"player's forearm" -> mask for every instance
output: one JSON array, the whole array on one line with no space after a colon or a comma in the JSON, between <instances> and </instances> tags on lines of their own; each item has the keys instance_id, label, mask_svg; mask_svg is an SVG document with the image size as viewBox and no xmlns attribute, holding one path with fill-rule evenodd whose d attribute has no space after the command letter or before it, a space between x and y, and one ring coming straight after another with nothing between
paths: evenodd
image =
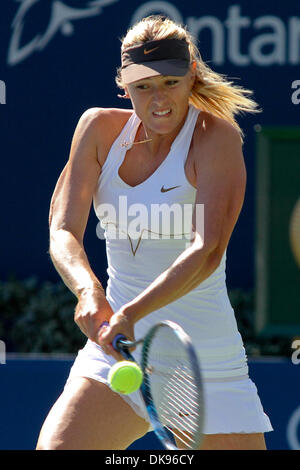
<instances>
[{"instance_id":1,"label":"player's forearm","mask_svg":"<svg viewBox=\"0 0 300 470\"><path fill-rule=\"evenodd\" d=\"M220 263L220 254L215 250L208 253L203 250L195 250L192 246L179 256L170 268L157 277L144 291L125 306L124 312L135 322L148 314L165 306L188 293L211 275Z\"/></svg>"},{"instance_id":2,"label":"player's forearm","mask_svg":"<svg viewBox=\"0 0 300 470\"><path fill-rule=\"evenodd\" d=\"M49 250L52 261L56 269L69 289L74 293L77 298L87 289L98 289L103 291L103 295L105 298L105 294L100 282L92 271L84 249L77 239L70 232L63 230L58 230L50 232L50 248Z\"/></svg>"}]
</instances>

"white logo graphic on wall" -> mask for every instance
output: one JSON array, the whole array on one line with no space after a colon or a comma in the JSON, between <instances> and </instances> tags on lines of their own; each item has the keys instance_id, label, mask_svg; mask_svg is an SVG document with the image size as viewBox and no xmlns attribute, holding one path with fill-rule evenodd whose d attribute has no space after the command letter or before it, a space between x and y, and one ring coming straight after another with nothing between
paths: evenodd
<instances>
[{"instance_id":1,"label":"white logo graphic on wall","mask_svg":"<svg viewBox=\"0 0 300 470\"><path fill-rule=\"evenodd\" d=\"M0 340L0 364L6 364L6 346L4 342L5 341Z\"/></svg>"},{"instance_id":2,"label":"white logo graphic on wall","mask_svg":"<svg viewBox=\"0 0 300 470\"><path fill-rule=\"evenodd\" d=\"M209 58L215 65L222 65L228 62L236 66L248 66L253 64L262 67L277 65L298 65L300 61L300 16L291 16L284 21L281 17L270 14L259 16L253 18L247 14L247 9L245 3L243 5L235 4L228 6L227 17L223 18L211 14L209 5L198 3L193 10L193 15L183 19L181 12L172 2L164 1L149 1L141 4L134 13L131 20L131 24L135 23L143 17L148 15L161 13L186 26L193 36L201 41L204 34L209 34ZM245 37L249 35L250 31L251 38L245 41Z\"/></svg>"},{"instance_id":3,"label":"white logo graphic on wall","mask_svg":"<svg viewBox=\"0 0 300 470\"><path fill-rule=\"evenodd\" d=\"M300 80L294 80L291 85L292 89L296 89L295 90L292 94L291 99L293 104L297 105L300 104Z\"/></svg>"},{"instance_id":4,"label":"white logo graphic on wall","mask_svg":"<svg viewBox=\"0 0 300 470\"><path fill-rule=\"evenodd\" d=\"M0 104L6 104L6 85L4 81L2 80L0 80Z\"/></svg>"},{"instance_id":5,"label":"white logo graphic on wall","mask_svg":"<svg viewBox=\"0 0 300 470\"><path fill-rule=\"evenodd\" d=\"M300 428L300 407L297 407L293 412L291 415L287 424L287 439L289 446L290 449L295 450L300 450L300 436L299 432Z\"/></svg>"},{"instance_id":6,"label":"white logo graphic on wall","mask_svg":"<svg viewBox=\"0 0 300 470\"><path fill-rule=\"evenodd\" d=\"M71 0L65 2L58 0L52 2L50 12L49 22L46 29L43 34L38 34L26 44L22 44L22 38L24 26L29 18L35 6L40 3L40 8L45 8L45 2L41 0L20 0L21 4L12 23L12 34L9 46L7 61L10 66L15 65L21 62L36 52L42 51L51 41L58 32L66 36L72 35L74 31L73 21L97 16L102 13L103 8L119 1L120 0L98 0L91 1L82 0L82 8L74 8L67 3L73 4Z\"/></svg>"},{"instance_id":7,"label":"white logo graphic on wall","mask_svg":"<svg viewBox=\"0 0 300 470\"><path fill-rule=\"evenodd\" d=\"M144 17L153 14L160 14L168 16L178 23L184 24L194 37L202 41L203 35L208 34L209 38L207 51L208 59L217 66L227 63L242 67L253 65L264 67L276 65L300 65L300 17L295 15L285 19L271 14L262 15L254 18L248 15L245 5L235 4L228 6L226 17L215 16L210 13L209 7L198 4L193 10L193 16L184 17L179 8L179 0L176 5L169 1L127 2L132 24ZM82 0L82 2L74 0L52 0L49 12L49 22L44 33L38 34L27 43L23 44L25 23L36 14L35 9L40 7L43 12L51 0L19 0L21 4L12 23L12 36L10 41L7 60L9 65L13 66L21 62L36 52L42 51L51 41L58 32L66 36L72 35L74 31L73 21L98 16L103 12L103 8L119 2L121 0ZM129 25L124 24L124 33ZM75 9L72 4L81 5ZM120 34L119 30L116 35Z\"/></svg>"}]
</instances>

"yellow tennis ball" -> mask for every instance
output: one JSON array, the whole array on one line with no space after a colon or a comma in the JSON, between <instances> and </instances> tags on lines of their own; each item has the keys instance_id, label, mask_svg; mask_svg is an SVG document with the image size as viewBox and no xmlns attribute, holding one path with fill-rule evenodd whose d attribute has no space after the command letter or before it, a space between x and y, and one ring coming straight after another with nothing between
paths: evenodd
<instances>
[{"instance_id":1,"label":"yellow tennis ball","mask_svg":"<svg viewBox=\"0 0 300 470\"><path fill-rule=\"evenodd\" d=\"M129 394L139 389L142 383L143 379L143 375L142 371L139 366L135 363L131 361L120 361L113 365L110 370L108 376L108 381L111 389L118 393L125 394Z\"/></svg>"}]
</instances>

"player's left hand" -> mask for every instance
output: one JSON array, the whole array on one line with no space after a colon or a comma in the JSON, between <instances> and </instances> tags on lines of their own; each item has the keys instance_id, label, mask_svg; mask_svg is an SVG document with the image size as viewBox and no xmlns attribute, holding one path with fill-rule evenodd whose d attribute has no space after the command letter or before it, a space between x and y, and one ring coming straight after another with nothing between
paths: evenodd
<instances>
[{"instance_id":1,"label":"player's left hand","mask_svg":"<svg viewBox=\"0 0 300 470\"><path fill-rule=\"evenodd\" d=\"M112 346L112 342L116 335L120 334L125 336L129 341L134 341L134 325L121 309L114 314L113 314L109 321L109 325L103 325L100 329L98 333L98 343L103 349L105 353L113 356L118 360L124 360L123 356L114 350Z\"/></svg>"}]
</instances>

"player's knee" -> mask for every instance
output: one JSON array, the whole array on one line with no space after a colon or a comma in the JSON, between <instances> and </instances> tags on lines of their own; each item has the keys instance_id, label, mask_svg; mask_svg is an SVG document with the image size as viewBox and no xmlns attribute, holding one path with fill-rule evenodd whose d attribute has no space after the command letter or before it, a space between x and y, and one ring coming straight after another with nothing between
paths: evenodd
<instances>
[{"instance_id":1,"label":"player's knee","mask_svg":"<svg viewBox=\"0 0 300 470\"><path fill-rule=\"evenodd\" d=\"M68 444L67 439L64 438L63 433L56 432L58 431L56 430L54 431L50 429L46 426L44 426L41 431L38 440L36 447L36 450L67 450L68 448Z\"/></svg>"},{"instance_id":2,"label":"player's knee","mask_svg":"<svg viewBox=\"0 0 300 470\"><path fill-rule=\"evenodd\" d=\"M65 443L61 440L54 439L48 438L47 440L43 439L40 438L36 446L36 450L67 450L67 447Z\"/></svg>"}]
</instances>

